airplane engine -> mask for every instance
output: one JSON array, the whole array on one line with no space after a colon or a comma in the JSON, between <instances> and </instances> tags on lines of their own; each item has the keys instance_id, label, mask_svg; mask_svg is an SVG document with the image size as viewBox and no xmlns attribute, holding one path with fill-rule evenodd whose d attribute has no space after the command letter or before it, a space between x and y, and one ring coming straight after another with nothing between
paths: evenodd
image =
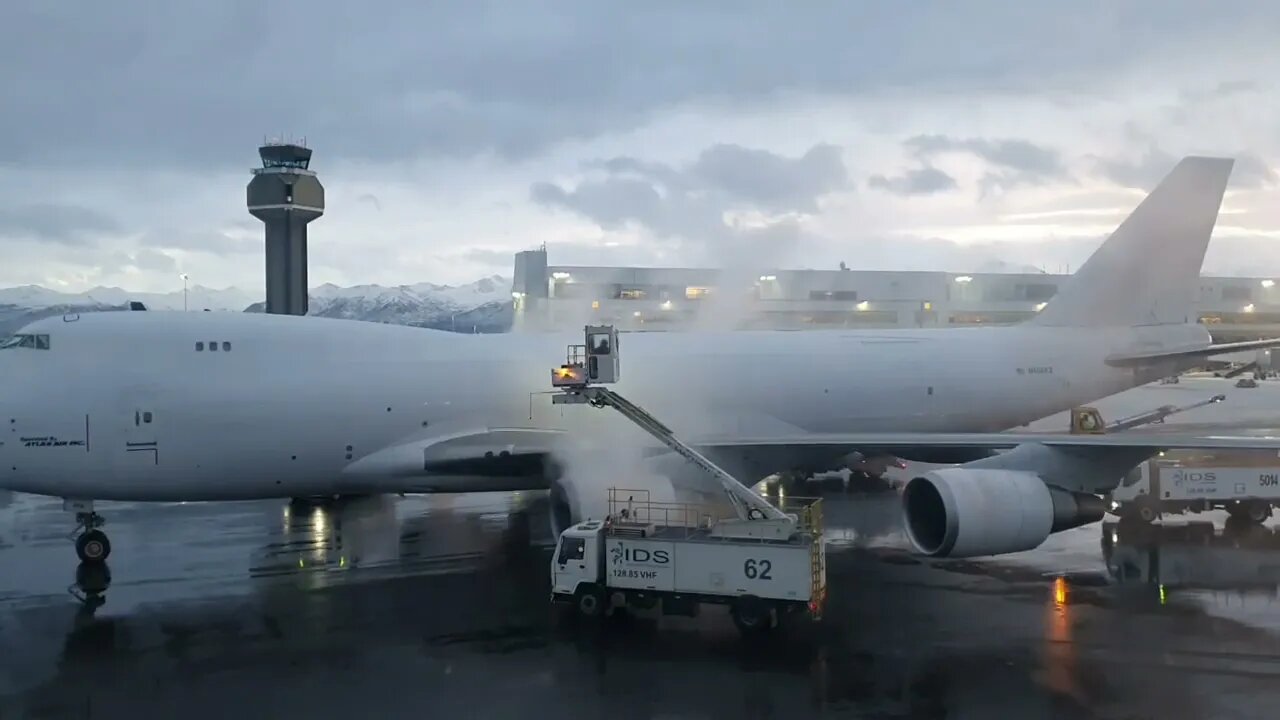
<instances>
[{"instance_id":1,"label":"airplane engine","mask_svg":"<svg viewBox=\"0 0 1280 720\"><path fill-rule=\"evenodd\" d=\"M566 529L579 522L589 519L603 519L609 511L609 488L613 486L606 478L586 480L578 478L562 477L550 482L549 513L553 537L557 537ZM639 479L630 479L624 483L626 490L618 489L617 496L619 500L634 498L631 508L642 508L646 502L656 504L668 504L678 502L690 502L691 498L678 494L670 480L664 477L650 476ZM662 522L662 517L654 517L655 521Z\"/></svg>"},{"instance_id":2,"label":"airplane engine","mask_svg":"<svg viewBox=\"0 0 1280 720\"><path fill-rule=\"evenodd\" d=\"M1036 473L1021 471L967 468L945 468L928 472L909 481L902 493L903 520L908 538L916 552L933 557L967 557L1002 554L1034 549L1052 533L1101 520L1105 511L1104 501L1097 496L1070 492L1047 485Z\"/></svg>"}]
</instances>

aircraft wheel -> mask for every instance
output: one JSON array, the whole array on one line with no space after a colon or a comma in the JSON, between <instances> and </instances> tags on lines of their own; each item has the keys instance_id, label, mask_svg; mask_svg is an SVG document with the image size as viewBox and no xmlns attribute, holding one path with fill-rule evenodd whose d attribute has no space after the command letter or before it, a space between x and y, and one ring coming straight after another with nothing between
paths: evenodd
<instances>
[{"instance_id":1,"label":"aircraft wheel","mask_svg":"<svg viewBox=\"0 0 1280 720\"><path fill-rule=\"evenodd\" d=\"M108 538L102 531L94 529L87 531L79 536L76 541L76 552L81 561L88 563L103 563L110 554L111 547Z\"/></svg>"}]
</instances>

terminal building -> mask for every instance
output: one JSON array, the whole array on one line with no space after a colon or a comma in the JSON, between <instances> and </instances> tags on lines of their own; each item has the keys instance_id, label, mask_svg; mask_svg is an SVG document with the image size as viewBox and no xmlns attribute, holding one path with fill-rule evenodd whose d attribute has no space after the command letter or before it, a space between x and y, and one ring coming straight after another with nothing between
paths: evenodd
<instances>
[{"instance_id":1,"label":"terminal building","mask_svg":"<svg viewBox=\"0 0 1280 720\"><path fill-rule=\"evenodd\" d=\"M771 270L743 275L714 269L571 266L550 265L544 248L516 254L512 288L516 326L532 330L573 329L588 323L613 324L624 330L674 330L701 327L744 329L889 328L956 327L1018 323L1034 316L1053 296L1070 275L1041 273L1027 274L833 270ZM1198 319L1219 342L1280 336L1280 289L1272 278L1205 277L1195 289Z\"/></svg>"}]
</instances>

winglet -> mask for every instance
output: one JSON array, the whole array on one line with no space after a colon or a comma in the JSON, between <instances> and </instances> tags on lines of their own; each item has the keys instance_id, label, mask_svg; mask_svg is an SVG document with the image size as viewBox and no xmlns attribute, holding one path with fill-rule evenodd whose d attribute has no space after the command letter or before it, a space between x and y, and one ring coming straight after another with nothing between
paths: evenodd
<instances>
[{"instance_id":1,"label":"winglet","mask_svg":"<svg viewBox=\"0 0 1280 720\"><path fill-rule=\"evenodd\" d=\"M1207 245L1210 239L1234 162L1231 158L1186 157L1166 176L1059 291L1030 324L1053 326L1132 326L1178 324L1193 322L1194 295Z\"/></svg>"}]
</instances>

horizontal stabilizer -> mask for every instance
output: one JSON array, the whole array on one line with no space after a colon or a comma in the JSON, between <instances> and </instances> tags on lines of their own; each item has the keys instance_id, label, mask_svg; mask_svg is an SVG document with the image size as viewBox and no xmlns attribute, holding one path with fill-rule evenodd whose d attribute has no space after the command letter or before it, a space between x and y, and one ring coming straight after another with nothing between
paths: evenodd
<instances>
[{"instance_id":1,"label":"horizontal stabilizer","mask_svg":"<svg viewBox=\"0 0 1280 720\"><path fill-rule=\"evenodd\" d=\"M1109 356L1106 360L1107 364L1120 367L1147 365L1162 361L1203 358L1244 351L1259 350L1280 347L1280 338L1209 345L1201 348L1118 355Z\"/></svg>"}]
</instances>

